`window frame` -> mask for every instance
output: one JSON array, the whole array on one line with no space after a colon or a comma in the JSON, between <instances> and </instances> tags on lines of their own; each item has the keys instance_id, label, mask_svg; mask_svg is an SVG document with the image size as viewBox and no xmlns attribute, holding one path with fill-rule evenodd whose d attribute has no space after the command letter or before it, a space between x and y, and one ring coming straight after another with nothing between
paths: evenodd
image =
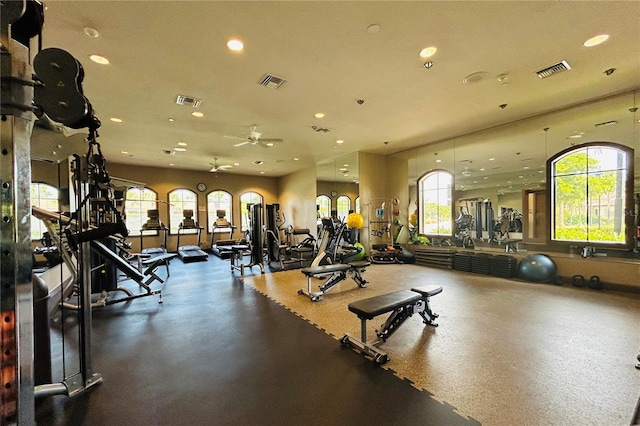
<instances>
[{"instance_id":1,"label":"window frame","mask_svg":"<svg viewBox=\"0 0 640 426\"><path fill-rule=\"evenodd\" d=\"M129 211L130 207L133 202L140 202L140 209L141 218L147 217L147 210L157 209L158 205L158 192L148 187L139 188L141 187L132 186L128 188L125 194L125 206L124 210L125 224L131 237L137 236L141 236L142 232L142 225L146 222L141 221L140 227L137 229L130 228L127 222L129 215ZM128 192L133 189L139 189L141 194L144 192L149 192L155 195L155 200L145 200L140 197L140 199L129 199ZM146 234L142 234L145 236L158 235L160 231L156 230L145 230ZM142 209L143 203L147 203L146 202L154 204L152 209Z\"/></svg>"},{"instance_id":2,"label":"window frame","mask_svg":"<svg viewBox=\"0 0 640 426\"><path fill-rule=\"evenodd\" d=\"M47 201L55 200L57 206L53 210L46 207L42 207L50 211L59 212L60 206L60 190L56 186L43 182L30 182L30 202L31 206L41 207L41 199L42 200L49 200ZM44 232L48 232L47 228L43 221L31 215L30 218L30 237L31 241L41 241ZM56 194L56 198L50 198L40 197L40 186L46 187L49 190L53 190ZM37 202L35 202L33 197L34 191L32 188L36 185L39 189L35 191L39 197L36 198ZM34 226L36 226L40 237L34 238Z\"/></svg>"},{"instance_id":3,"label":"window frame","mask_svg":"<svg viewBox=\"0 0 640 426\"><path fill-rule=\"evenodd\" d=\"M341 195L336 198L336 205L337 217L341 218L345 220L349 213L348 212L351 208L351 198L346 195ZM348 202L348 203L346 207L346 212L341 212L340 205L341 201L345 200L345 198ZM345 213L342 216L341 213Z\"/></svg>"},{"instance_id":4,"label":"window frame","mask_svg":"<svg viewBox=\"0 0 640 426\"><path fill-rule=\"evenodd\" d=\"M255 191L247 191L239 195L240 217L240 228L243 233L249 230L248 226L250 221L248 209L242 207L244 202L245 205L249 203L254 204L264 204L264 197L259 193ZM255 200L243 201L243 197L250 194L256 195L259 199L259 202L255 202ZM246 209L246 214L244 213ZM264 218L263 221L264 224Z\"/></svg>"},{"instance_id":5,"label":"window frame","mask_svg":"<svg viewBox=\"0 0 640 426\"><path fill-rule=\"evenodd\" d=\"M448 170L442 169L432 169L418 177L416 186L418 205L418 234L434 238L453 238L455 230L454 227L454 199L455 175ZM423 189L422 191L423 182L427 180L430 176L440 174L447 175L450 179L450 184L448 188L448 205L450 212L448 219L450 229L450 233L433 233L425 232L424 225L424 210ZM440 191L447 188L438 186L436 191ZM440 195L438 193L438 200L437 209L440 209L439 199Z\"/></svg>"},{"instance_id":6,"label":"window frame","mask_svg":"<svg viewBox=\"0 0 640 426\"><path fill-rule=\"evenodd\" d=\"M217 220L216 210L220 209L220 207L216 207L212 209L209 197L215 193L222 193L228 195L228 208L229 209L225 208L226 213L225 217L229 222L233 224L233 195L229 192L225 190L221 189L216 189L211 191L206 195L207 217L207 233L211 233L213 230L213 226Z\"/></svg>"},{"instance_id":7,"label":"window frame","mask_svg":"<svg viewBox=\"0 0 640 426\"><path fill-rule=\"evenodd\" d=\"M634 246L634 238L637 226L634 222L634 215L628 212L634 212L635 207L634 200L634 149L629 146L612 142L596 141L569 147L557 153L548 159L546 164L547 176L547 220L548 232L546 237L550 245L560 248L568 248L576 245L598 247L602 248L631 250ZM568 156L573 152L586 151L598 147L618 150L626 155L626 169L622 169L623 177L622 187L625 193L622 202L622 226L624 226L624 242L604 242L596 240L579 240L555 239L555 217L556 213L555 196L555 164L560 160ZM588 188L587 190L587 207L588 205ZM589 173L587 169L587 179Z\"/></svg>"},{"instance_id":8,"label":"window frame","mask_svg":"<svg viewBox=\"0 0 640 426\"><path fill-rule=\"evenodd\" d=\"M168 209L168 224L167 228L170 235L177 235L179 231L182 234L194 234L199 231L196 229L189 229L181 230L179 226L184 216L182 212L185 210L185 204L193 202L195 203L192 209L194 213L194 220L198 223L198 194L194 191L188 188L175 188L167 193ZM183 201L185 200L175 201L171 201L171 195L178 191L186 192L195 196L195 201ZM175 233L173 229L172 212L178 202L183 206L180 210L181 218L179 222L175 226ZM191 209L188 206L187 209Z\"/></svg>"},{"instance_id":9,"label":"window frame","mask_svg":"<svg viewBox=\"0 0 640 426\"><path fill-rule=\"evenodd\" d=\"M317 195L316 199L317 211L318 219L331 216L331 212L332 202L331 197L325 194L319 194L321 195ZM327 210L326 215L322 215L321 212L323 206L322 205L327 203L322 203L319 201L324 200L328 201L328 212Z\"/></svg>"}]
</instances>

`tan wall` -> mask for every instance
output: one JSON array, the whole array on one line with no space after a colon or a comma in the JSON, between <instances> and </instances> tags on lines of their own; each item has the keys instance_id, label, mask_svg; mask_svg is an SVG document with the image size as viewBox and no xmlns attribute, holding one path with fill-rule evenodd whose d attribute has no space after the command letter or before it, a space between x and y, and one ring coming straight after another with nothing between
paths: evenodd
<instances>
[{"instance_id":1,"label":"tan wall","mask_svg":"<svg viewBox=\"0 0 640 426\"><path fill-rule=\"evenodd\" d=\"M316 233L316 173L314 168L307 168L300 171L279 178L279 197L280 209L284 213L287 225L291 225L297 228L308 228L314 236Z\"/></svg>"},{"instance_id":2,"label":"tan wall","mask_svg":"<svg viewBox=\"0 0 640 426\"><path fill-rule=\"evenodd\" d=\"M361 152L359 155L359 180L360 184L359 189L361 200L361 213L364 217L364 225L360 233L360 239L366 250L369 251L371 244L379 242L377 237L372 237L370 233L370 229L368 225L370 219L371 207L372 201L376 203L387 198L386 189L386 163L385 156L374 154Z\"/></svg>"},{"instance_id":3,"label":"tan wall","mask_svg":"<svg viewBox=\"0 0 640 426\"><path fill-rule=\"evenodd\" d=\"M409 188L407 184L408 178L408 173L407 162L405 159L391 156L386 156L386 198L391 199L396 199L399 201L398 205L393 207L399 209L399 215L393 217L394 220L398 220L403 226L398 228L392 224L392 237L399 231L400 233L396 242L403 243L407 243L409 238L408 227L408 211L410 203L410 199Z\"/></svg>"}]
</instances>

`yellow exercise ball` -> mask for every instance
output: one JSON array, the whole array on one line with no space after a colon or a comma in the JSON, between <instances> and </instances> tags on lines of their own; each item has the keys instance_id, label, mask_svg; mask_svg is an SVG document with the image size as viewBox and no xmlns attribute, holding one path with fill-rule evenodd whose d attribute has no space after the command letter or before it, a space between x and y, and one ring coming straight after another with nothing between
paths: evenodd
<instances>
[{"instance_id":1,"label":"yellow exercise ball","mask_svg":"<svg viewBox=\"0 0 640 426\"><path fill-rule=\"evenodd\" d=\"M416 213L412 213L410 217L410 224L414 226L417 226L418 222L417 214Z\"/></svg>"},{"instance_id":2,"label":"yellow exercise ball","mask_svg":"<svg viewBox=\"0 0 640 426\"><path fill-rule=\"evenodd\" d=\"M351 228L361 229L364 224L364 219L362 215L354 212L354 213L349 214L347 218L347 225L350 229Z\"/></svg>"}]
</instances>

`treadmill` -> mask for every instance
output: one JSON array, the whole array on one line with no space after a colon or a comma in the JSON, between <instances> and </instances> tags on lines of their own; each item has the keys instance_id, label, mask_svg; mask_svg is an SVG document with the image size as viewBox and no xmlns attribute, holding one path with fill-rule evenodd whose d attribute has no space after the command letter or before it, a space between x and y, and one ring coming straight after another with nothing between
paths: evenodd
<instances>
[{"instance_id":1,"label":"treadmill","mask_svg":"<svg viewBox=\"0 0 640 426\"><path fill-rule=\"evenodd\" d=\"M184 263L202 261L208 261L208 254L200 248L200 244L202 227L198 226L193 217L193 210L183 210L183 220L179 226L177 237L177 253ZM186 230L196 230L197 236L197 245L187 245L181 246L180 243L181 234Z\"/></svg>"}]
</instances>

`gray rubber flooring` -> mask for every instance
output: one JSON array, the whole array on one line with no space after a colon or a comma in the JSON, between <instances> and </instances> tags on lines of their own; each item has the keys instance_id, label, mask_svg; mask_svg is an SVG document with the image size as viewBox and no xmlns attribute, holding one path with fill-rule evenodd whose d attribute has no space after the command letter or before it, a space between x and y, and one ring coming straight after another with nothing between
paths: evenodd
<instances>
[{"instance_id":1,"label":"gray rubber flooring","mask_svg":"<svg viewBox=\"0 0 640 426\"><path fill-rule=\"evenodd\" d=\"M209 261L185 264L178 259L171 262L171 276L163 287L164 304L158 304L158 297L148 297L95 310L93 316L93 370L103 376L103 383L74 398L56 396L38 402L36 416L38 425L225 425L230 424L348 425L373 424L466 425L479 424L474 420L460 416L452 407L435 400L427 392L418 390L405 380L340 346L334 338L231 276L226 262L211 256ZM74 313L67 313L63 318L55 318L53 339L55 348L61 323L65 323L65 333L72 336L75 329ZM67 351L73 348L74 336L67 339ZM60 365L53 365L54 370L59 375Z\"/></svg>"}]
</instances>

